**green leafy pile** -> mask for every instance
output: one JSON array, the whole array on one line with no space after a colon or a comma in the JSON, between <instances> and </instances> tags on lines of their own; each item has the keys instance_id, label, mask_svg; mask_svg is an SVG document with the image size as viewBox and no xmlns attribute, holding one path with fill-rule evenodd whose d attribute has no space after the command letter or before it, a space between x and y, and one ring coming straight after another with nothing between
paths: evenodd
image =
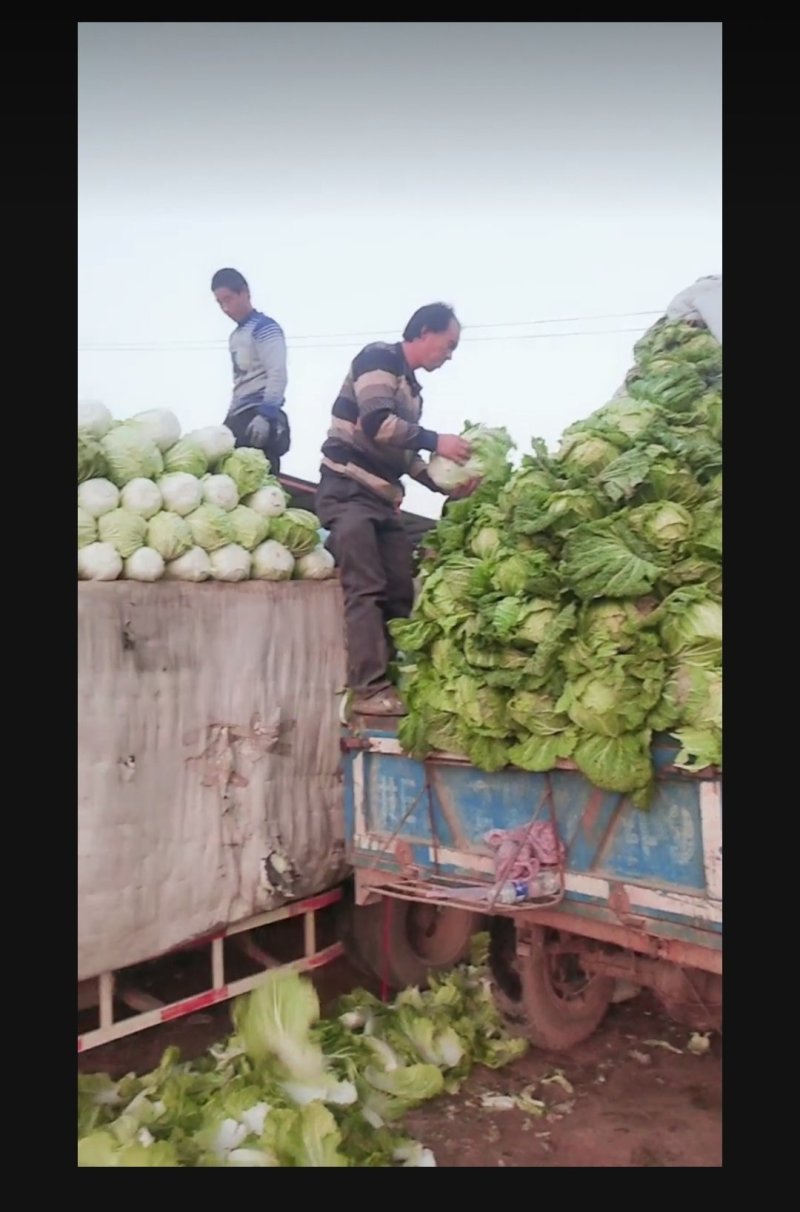
<instances>
[{"instance_id":1,"label":"green leafy pile","mask_svg":"<svg viewBox=\"0 0 800 1212\"><path fill-rule=\"evenodd\" d=\"M510 764L531 771L546 771L568 758L600 789L631 795L639 806L647 805L652 782L651 742L654 731L673 733L680 745L677 764L690 770L721 765L722 493L722 348L705 328L662 320L639 341L623 393L585 420L569 427L553 457L538 439L517 470L506 467L486 479L470 499L451 502L428 542L420 596L412 617L390 625L405 664L401 682L408 710L398 733L406 750L419 758L436 749L463 755L488 772Z\"/></svg>"},{"instance_id":2,"label":"green leafy pile","mask_svg":"<svg viewBox=\"0 0 800 1212\"><path fill-rule=\"evenodd\" d=\"M343 998L336 1017L319 1022L319 1004L312 982L287 969L271 973L262 985L233 1007L236 1034L194 1063L182 1063L177 1049L167 1049L157 1070L142 1076L129 1075L116 1082L104 1074L78 1076L78 1166L268 1167L285 1166L435 1166L431 1152L407 1137L398 1124L405 1112L444 1091L455 1092L474 1063L497 1068L525 1052L526 1041L508 1037L501 1026L490 991L484 956L475 954L478 962L433 979L428 990L408 989L389 1006L361 989ZM475 946L485 952L485 937L476 936Z\"/></svg>"}]
</instances>

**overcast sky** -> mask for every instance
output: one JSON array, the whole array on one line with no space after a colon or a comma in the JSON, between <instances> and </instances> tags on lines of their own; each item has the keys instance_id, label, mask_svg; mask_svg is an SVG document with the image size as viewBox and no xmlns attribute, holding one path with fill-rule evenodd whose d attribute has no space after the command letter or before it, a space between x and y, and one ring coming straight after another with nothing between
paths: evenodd
<instances>
[{"instance_id":1,"label":"overcast sky","mask_svg":"<svg viewBox=\"0 0 800 1212\"><path fill-rule=\"evenodd\" d=\"M634 341L678 292L702 275L721 272L721 23L81 23L79 24L79 395L102 400L119 417L156 405L173 408L186 429L224 420L232 380L226 344L230 325L210 296L210 275L224 264L241 269L250 283L255 306L278 319L290 341L288 408L295 438L284 470L313 479L332 403L352 357L370 339L396 339L415 307L440 298L453 303L466 328L452 364L423 379L426 424L440 431L458 431L465 419L507 425L523 450L535 434L554 444L565 426L606 402L625 378ZM408 505L432 516L439 499L412 484Z\"/></svg>"}]
</instances>

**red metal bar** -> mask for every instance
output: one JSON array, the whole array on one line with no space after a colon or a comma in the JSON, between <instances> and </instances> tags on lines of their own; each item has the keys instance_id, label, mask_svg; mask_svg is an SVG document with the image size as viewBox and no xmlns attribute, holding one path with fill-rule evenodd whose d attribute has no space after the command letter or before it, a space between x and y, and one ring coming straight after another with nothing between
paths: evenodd
<instances>
[{"instance_id":1,"label":"red metal bar","mask_svg":"<svg viewBox=\"0 0 800 1212\"><path fill-rule=\"evenodd\" d=\"M168 1022L201 1010L227 999L228 995L228 988L227 984L217 989L209 990L199 995L191 997L165 1007L160 1012L161 1022Z\"/></svg>"},{"instance_id":2,"label":"red metal bar","mask_svg":"<svg viewBox=\"0 0 800 1212\"><path fill-rule=\"evenodd\" d=\"M270 969L253 976L222 984L198 994L158 1008L154 1008L130 1018L101 1023L100 1027L77 1037L77 1046L80 1053L160 1024L170 1022L251 991L257 986ZM340 887L274 910L275 916L265 926L303 915L312 914L341 900L343 893ZM323 967L344 955L343 944L336 942L329 946L278 966L303 971L312 971ZM208 937L206 945L210 946L224 938L231 937L258 926L249 926L249 922L257 923L263 915L259 914ZM200 944L196 939L192 947L179 949L196 949ZM163 954L151 958L155 960L164 958Z\"/></svg>"},{"instance_id":3,"label":"red metal bar","mask_svg":"<svg viewBox=\"0 0 800 1212\"><path fill-rule=\"evenodd\" d=\"M312 971L325 966L345 954L343 945L337 942L320 952L311 957L306 961L305 968L306 971Z\"/></svg>"},{"instance_id":4,"label":"red metal bar","mask_svg":"<svg viewBox=\"0 0 800 1212\"><path fill-rule=\"evenodd\" d=\"M343 894L341 886L310 898L283 907L287 910L286 917L291 918L307 912L320 910L341 901Z\"/></svg>"},{"instance_id":5,"label":"red metal bar","mask_svg":"<svg viewBox=\"0 0 800 1212\"><path fill-rule=\"evenodd\" d=\"M338 887L298 902L279 906L276 912L281 911L281 917L275 920L287 920L304 913L321 909L342 901L342 888ZM181 943L156 956L153 956L142 962L147 963L164 956L199 950L211 945L215 941L229 937L237 932L235 923L230 927L216 930L206 935L202 935Z\"/></svg>"}]
</instances>

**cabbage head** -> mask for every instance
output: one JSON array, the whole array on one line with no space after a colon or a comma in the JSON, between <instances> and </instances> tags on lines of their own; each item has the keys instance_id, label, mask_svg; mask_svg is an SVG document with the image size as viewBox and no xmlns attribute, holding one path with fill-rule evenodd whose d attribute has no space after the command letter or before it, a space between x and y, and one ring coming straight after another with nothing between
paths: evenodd
<instances>
[{"instance_id":1,"label":"cabbage head","mask_svg":"<svg viewBox=\"0 0 800 1212\"><path fill-rule=\"evenodd\" d=\"M209 474L202 479L203 498L206 503L214 505L227 511L234 510L239 503L239 496L236 485L229 475Z\"/></svg>"},{"instance_id":2,"label":"cabbage head","mask_svg":"<svg viewBox=\"0 0 800 1212\"><path fill-rule=\"evenodd\" d=\"M169 473L180 472L191 475L199 479L203 477L208 470L208 461L202 448L188 437L179 441L168 450L164 456L164 471Z\"/></svg>"},{"instance_id":3,"label":"cabbage head","mask_svg":"<svg viewBox=\"0 0 800 1212\"><path fill-rule=\"evenodd\" d=\"M193 582L202 582L212 578L212 569L210 559L207 553L198 547L192 547L182 555L177 558L166 563L165 570L165 579Z\"/></svg>"},{"instance_id":4,"label":"cabbage head","mask_svg":"<svg viewBox=\"0 0 800 1212\"><path fill-rule=\"evenodd\" d=\"M146 544L154 549L168 562L183 556L193 545L192 533L186 520L178 515L167 511L161 511L150 520L147 527Z\"/></svg>"},{"instance_id":5,"label":"cabbage head","mask_svg":"<svg viewBox=\"0 0 800 1212\"><path fill-rule=\"evenodd\" d=\"M90 479L105 476L107 468L106 459L99 439L89 432L78 430L78 483L80 484Z\"/></svg>"},{"instance_id":6,"label":"cabbage head","mask_svg":"<svg viewBox=\"0 0 800 1212\"><path fill-rule=\"evenodd\" d=\"M227 514L232 528L234 542L251 552L266 538L269 527L268 520L258 513L245 505L239 505Z\"/></svg>"},{"instance_id":7,"label":"cabbage head","mask_svg":"<svg viewBox=\"0 0 800 1212\"><path fill-rule=\"evenodd\" d=\"M294 575L299 579L327 579L334 575L335 563L333 556L321 545L306 555L299 558L296 563Z\"/></svg>"},{"instance_id":8,"label":"cabbage head","mask_svg":"<svg viewBox=\"0 0 800 1212\"><path fill-rule=\"evenodd\" d=\"M120 489L135 478L155 479L161 474L164 464L161 452L148 436L145 430L134 424L123 424L111 429L102 440L101 444L106 459L108 470L108 478Z\"/></svg>"},{"instance_id":9,"label":"cabbage head","mask_svg":"<svg viewBox=\"0 0 800 1212\"><path fill-rule=\"evenodd\" d=\"M101 542L111 544L125 560L139 548L146 544L147 523L141 516L123 508L119 508L103 515L98 522L98 534Z\"/></svg>"},{"instance_id":10,"label":"cabbage head","mask_svg":"<svg viewBox=\"0 0 800 1212\"><path fill-rule=\"evenodd\" d=\"M281 543L270 538L258 546L253 553L251 574L254 579L274 581L283 581L291 578L295 565L294 557Z\"/></svg>"},{"instance_id":11,"label":"cabbage head","mask_svg":"<svg viewBox=\"0 0 800 1212\"><path fill-rule=\"evenodd\" d=\"M84 580L114 581L119 577L123 569L123 561L115 547L108 543L96 542L80 548L78 552L78 578Z\"/></svg>"},{"instance_id":12,"label":"cabbage head","mask_svg":"<svg viewBox=\"0 0 800 1212\"><path fill-rule=\"evenodd\" d=\"M251 566L251 554L238 544L232 543L217 548L210 553L210 560L213 579L220 581L235 582L245 581L249 578Z\"/></svg>"},{"instance_id":13,"label":"cabbage head","mask_svg":"<svg viewBox=\"0 0 800 1212\"><path fill-rule=\"evenodd\" d=\"M240 498L256 492L270 476L270 466L263 451L255 448L243 447L232 451L219 462L219 471L231 477L236 485Z\"/></svg>"},{"instance_id":14,"label":"cabbage head","mask_svg":"<svg viewBox=\"0 0 800 1212\"><path fill-rule=\"evenodd\" d=\"M99 478L86 481L78 487L78 505L96 518L117 508L120 502L120 493L117 487L105 478Z\"/></svg>"},{"instance_id":15,"label":"cabbage head","mask_svg":"<svg viewBox=\"0 0 800 1212\"><path fill-rule=\"evenodd\" d=\"M153 409L135 415L130 421L141 426L163 454L179 440L181 428L177 416L168 409Z\"/></svg>"},{"instance_id":16,"label":"cabbage head","mask_svg":"<svg viewBox=\"0 0 800 1212\"><path fill-rule=\"evenodd\" d=\"M78 505L78 547L79 549L97 541L97 524L95 518L87 511Z\"/></svg>"},{"instance_id":17,"label":"cabbage head","mask_svg":"<svg viewBox=\"0 0 800 1212\"><path fill-rule=\"evenodd\" d=\"M490 481L503 479L508 469L508 457L515 444L505 428L492 428L481 425L468 425L460 436L471 445L471 454L466 463L462 465L435 453L429 461L427 469L432 481L444 492L449 493L475 479Z\"/></svg>"},{"instance_id":18,"label":"cabbage head","mask_svg":"<svg viewBox=\"0 0 800 1212\"><path fill-rule=\"evenodd\" d=\"M271 519L269 525L269 535L288 549L295 558L308 554L319 544L319 520L311 512L300 509L290 508L279 516Z\"/></svg>"},{"instance_id":19,"label":"cabbage head","mask_svg":"<svg viewBox=\"0 0 800 1212\"><path fill-rule=\"evenodd\" d=\"M233 542L234 534L229 513L219 507L205 503L188 515L187 521L190 529L194 545L200 546L209 553Z\"/></svg>"}]
</instances>

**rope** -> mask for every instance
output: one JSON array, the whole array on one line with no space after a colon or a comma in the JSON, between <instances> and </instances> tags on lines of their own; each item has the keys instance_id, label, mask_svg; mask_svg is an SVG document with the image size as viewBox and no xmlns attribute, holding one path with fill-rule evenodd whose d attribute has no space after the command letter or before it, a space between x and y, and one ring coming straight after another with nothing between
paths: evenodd
<instances>
[{"instance_id":1,"label":"rope","mask_svg":"<svg viewBox=\"0 0 800 1212\"><path fill-rule=\"evenodd\" d=\"M383 972L381 981L380 998L384 1004L388 1003L390 990L389 981L390 931L391 925L392 897L383 897L384 912L383 919Z\"/></svg>"}]
</instances>

